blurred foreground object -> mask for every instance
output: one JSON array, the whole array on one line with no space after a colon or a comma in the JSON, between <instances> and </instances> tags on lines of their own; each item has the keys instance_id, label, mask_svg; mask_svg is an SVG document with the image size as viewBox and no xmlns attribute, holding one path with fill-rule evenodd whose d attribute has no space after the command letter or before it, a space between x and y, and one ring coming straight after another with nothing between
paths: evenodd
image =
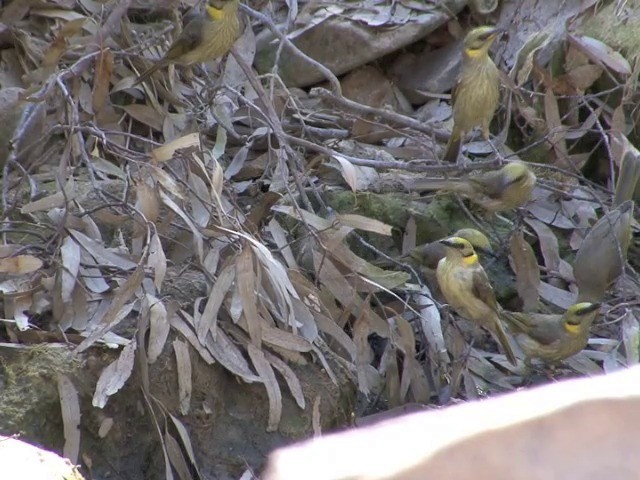
<instances>
[{"instance_id":1,"label":"blurred foreground object","mask_svg":"<svg viewBox=\"0 0 640 480\"><path fill-rule=\"evenodd\" d=\"M17 439L0 435L0 465L2 465L2 479L53 480L80 480L84 478L70 461L54 453L37 447Z\"/></svg>"},{"instance_id":2,"label":"blurred foreground object","mask_svg":"<svg viewBox=\"0 0 640 480\"><path fill-rule=\"evenodd\" d=\"M468 479L481 480L534 480L637 479L640 471L640 457L637 453L638 428L635 419L640 409L640 366L600 377L573 380L434 411L416 413L371 426L315 439L273 452L262 480L378 480Z\"/></svg>"}]
</instances>

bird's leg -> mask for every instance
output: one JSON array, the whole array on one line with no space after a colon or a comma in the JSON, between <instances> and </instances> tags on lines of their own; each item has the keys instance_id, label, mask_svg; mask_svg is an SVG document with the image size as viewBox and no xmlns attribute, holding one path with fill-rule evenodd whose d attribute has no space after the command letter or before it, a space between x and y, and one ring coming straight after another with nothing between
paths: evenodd
<instances>
[{"instance_id":1,"label":"bird's leg","mask_svg":"<svg viewBox=\"0 0 640 480\"><path fill-rule=\"evenodd\" d=\"M497 147L490 138L489 125L488 123L483 123L481 127L482 131L482 135L485 141L489 143L495 154L497 158L499 163L499 167L503 166L505 160L499 151Z\"/></svg>"},{"instance_id":2,"label":"bird's leg","mask_svg":"<svg viewBox=\"0 0 640 480\"><path fill-rule=\"evenodd\" d=\"M498 159L498 166L501 167L504 165L505 161L504 157L502 155L499 150L490 138L486 138L487 141L493 149L497 159Z\"/></svg>"}]
</instances>

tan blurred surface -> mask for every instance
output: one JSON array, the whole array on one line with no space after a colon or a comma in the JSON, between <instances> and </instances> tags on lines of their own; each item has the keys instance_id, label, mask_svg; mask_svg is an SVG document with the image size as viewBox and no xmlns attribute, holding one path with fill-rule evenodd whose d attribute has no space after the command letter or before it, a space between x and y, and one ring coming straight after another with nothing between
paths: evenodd
<instances>
[{"instance_id":1,"label":"tan blurred surface","mask_svg":"<svg viewBox=\"0 0 640 480\"><path fill-rule=\"evenodd\" d=\"M416 413L364 428L319 438L277 451L271 455L263 480L396 479L460 479L471 478L475 480L624 479L640 478L640 457L637 453L637 442L640 435L640 366L631 369L600 377L567 381L486 400L433 411Z\"/></svg>"}]
</instances>

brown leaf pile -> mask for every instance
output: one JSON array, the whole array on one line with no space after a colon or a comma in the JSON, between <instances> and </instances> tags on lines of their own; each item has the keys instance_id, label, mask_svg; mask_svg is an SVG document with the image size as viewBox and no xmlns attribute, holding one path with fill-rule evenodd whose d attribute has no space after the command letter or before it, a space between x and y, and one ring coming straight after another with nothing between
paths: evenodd
<instances>
[{"instance_id":1,"label":"brown leaf pile","mask_svg":"<svg viewBox=\"0 0 640 480\"><path fill-rule=\"evenodd\" d=\"M392 237L393 227L409 230L415 216L409 205L401 215L365 213L368 194L390 179L402 184L406 172L453 172L459 167L439 165L437 140L446 139L447 103L437 95L426 98L420 86L404 91L394 85L385 69L350 72L342 85L332 73L292 45L319 29L351 24L373 33L382 25L415 26L415 39L396 39L401 47L434 32L422 47L434 51L453 40L436 27L447 19L447 11L418 2L395 2L396 7L319 7L310 2L297 14L278 1L277 20L290 13L290 34L285 38L263 14L252 10L244 33L231 54L203 72L170 67L155 80L135 85L137 75L167 49L165 40L179 16L172 8L150 12L129 1L108 2L51 0L33 3L14 0L0 10L0 32L3 45L0 110L7 130L1 136L3 240L0 251L6 341L25 342L24 332L35 327L65 333L78 353L98 344L121 348L119 358L105 369L96 387L93 404L100 408L125 384L133 370L136 353L152 364L171 343L178 363L181 414L188 413L191 390L188 345L207 363L217 362L244 382L262 382L269 398L268 430L277 430L281 418L283 387L301 409L308 408L303 386L290 364L320 363L334 382L351 380L368 399L384 395L390 405L472 397L522 384L523 370L510 368L504 357L468 346L463 332L444 325L429 291L408 273L382 269L364 259L385 249L369 244ZM522 41L515 36L505 51L511 66L512 122L504 127L526 147L516 152L502 145L503 155L529 161L540 180L522 225L517 224L506 250L522 310L560 310L573 303L576 294L570 259L593 222L607 210L623 156L637 153L629 141L634 117L626 108L635 96L632 68L623 55L591 36L551 27ZM635 312L636 276L627 274L607 298L606 319L621 322L594 339L595 350L574 357L567 364L584 374L638 362L638 323ZM288 55L323 75L333 88L307 91L287 85L275 70L253 71L255 53L269 50L284 63ZM330 204L327 193L347 190L356 207L350 212ZM177 439L166 433L167 456L178 455ZM471 141L466 153L481 157L487 146ZM190 289L178 299L165 294L186 285ZM477 162L478 169L493 167L495 162ZM276 42L262 40L259 33L275 36ZM179 432L184 430L177 418L169 415ZM422 98L419 111L408 99ZM499 22L510 22L506 6ZM494 238L506 246L506 233ZM71 381L61 378L60 390Z\"/></svg>"}]
</instances>

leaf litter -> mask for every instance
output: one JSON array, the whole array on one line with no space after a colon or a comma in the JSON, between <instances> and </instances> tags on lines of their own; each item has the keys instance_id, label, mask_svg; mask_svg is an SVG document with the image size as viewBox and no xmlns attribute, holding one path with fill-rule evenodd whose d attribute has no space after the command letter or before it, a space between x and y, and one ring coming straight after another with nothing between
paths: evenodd
<instances>
[{"instance_id":1,"label":"leaf litter","mask_svg":"<svg viewBox=\"0 0 640 480\"><path fill-rule=\"evenodd\" d=\"M376 95L385 85L366 85L358 102L340 96L338 79L315 65L335 89L309 91L287 85L276 75L246 70L261 49L299 40L336 22L351 22L371 31L382 25L418 25L424 30L440 13L436 4L376 2L298 6L296 25L283 37L262 45L249 27L239 43L240 54L220 63L224 83L198 71L189 79L179 69L169 68L159 81L134 86L135 74L155 55L142 33L146 29L125 11L112 10L113 19L96 16L91 1L72 7L53 2L33 9L34 23L15 10L15 47L6 52L17 72L0 74L1 87L19 85L22 74L36 87L21 91L18 102L25 111L9 138L16 149L9 154L2 144L4 232L0 269L7 337L16 339L31 328L34 313L51 315L51 326L77 335L77 354L99 344L120 345L120 356L104 369L95 388L94 405L101 407L128 382L137 352L152 364L171 342L179 367L180 412L187 414L191 395L189 351L194 350L208 365L217 362L244 382L263 384L268 400L267 430L277 430L283 410L283 385L301 410L313 405L314 428L320 431L319 396L311 402L292 361L317 361L334 383L354 382L363 396L357 414L378 410L380 397L392 404L476 397L520 385L527 375L509 365L474 332L438 310L439 304L423 279L402 268L380 268L376 263L379 252L387 253L399 229L434 238L452 233L451 218L440 220L405 199L400 213L392 209L392 196L404 191L402 176L456 171L435 161L441 125L393 112ZM578 30L567 33L554 23L539 35L509 42L505 50L514 87L512 113L527 148L512 151L512 158L528 160L540 179L533 201L523 209L524 222L506 232L499 228L492 239L510 262L511 300L523 311L559 312L577 298L572 259L592 224L611 208L613 190L632 196L634 184L615 186L626 178L617 169L639 157L630 138L638 115L623 108L634 94L635 55ZM606 322L595 322L589 349L565 363L575 372L586 375L638 363L638 306L626 289L615 285L604 298ZM180 274L174 266L203 273L206 288L177 309L163 293ZM187 463L178 446L188 443L187 431L163 435L167 461L183 473ZM113 331L137 319L149 334L144 343ZM379 137L345 142L363 116ZM387 194L381 211L370 208L369 197ZM638 286L637 274L629 268L620 280ZM383 184L382 171L399 182L394 189ZM637 266L637 249L632 245L628 263ZM564 56L561 68L550 60L553 53ZM441 40L435 33L427 48L437 49ZM494 166L481 160L472 166L482 169ZM71 393L71 387L64 378L58 387Z\"/></svg>"}]
</instances>

